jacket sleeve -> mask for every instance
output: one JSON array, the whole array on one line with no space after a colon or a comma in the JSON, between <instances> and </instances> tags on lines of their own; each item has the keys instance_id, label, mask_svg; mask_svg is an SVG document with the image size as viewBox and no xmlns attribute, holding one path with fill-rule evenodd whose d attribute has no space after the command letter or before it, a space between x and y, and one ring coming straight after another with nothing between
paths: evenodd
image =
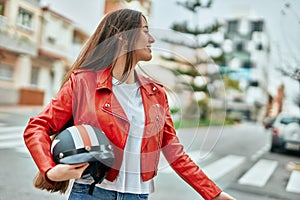
<instances>
[{"instance_id":1,"label":"jacket sleeve","mask_svg":"<svg viewBox=\"0 0 300 200\"><path fill-rule=\"evenodd\" d=\"M169 109L168 102L166 102L166 116L164 128L164 133L163 137L162 150L163 153L170 165L181 178L185 181L199 193L204 199L209 200L213 199L223 191L211 180L205 174L192 160L184 151L183 145L179 141L178 137L176 136L176 132L174 128Z\"/></svg>"},{"instance_id":2,"label":"jacket sleeve","mask_svg":"<svg viewBox=\"0 0 300 200\"><path fill-rule=\"evenodd\" d=\"M44 110L34 117L31 117L26 127L23 135L25 143L31 155L39 170L43 176L46 181L52 185L56 184L45 177L46 172L52 168L56 165L52 157L51 150L51 140L50 136L60 131L68 121L72 119L72 102L73 84L73 80L72 76L64 85L54 98L50 102L44 109Z\"/></svg>"}]
</instances>

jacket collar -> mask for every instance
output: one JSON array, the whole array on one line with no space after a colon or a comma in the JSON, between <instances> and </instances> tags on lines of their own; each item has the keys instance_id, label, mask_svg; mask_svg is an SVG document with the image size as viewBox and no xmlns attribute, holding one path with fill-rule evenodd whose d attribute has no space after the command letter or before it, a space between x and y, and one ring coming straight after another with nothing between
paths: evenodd
<instances>
[{"instance_id":1,"label":"jacket collar","mask_svg":"<svg viewBox=\"0 0 300 200\"><path fill-rule=\"evenodd\" d=\"M110 74L110 67L105 68L107 69L101 70L96 71L97 85L96 89L98 90L103 89L107 89L112 90L112 76Z\"/></svg>"},{"instance_id":2,"label":"jacket collar","mask_svg":"<svg viewBox=\"0 0 300 200\"><path fill-rule=\"evenodd\" d=\"M110 74L110 67L105 68L107 69L96 71L97 81L97 85L96 89L98 90L105 89L112 91L112 77ZM156 93L158 89L155 85L153 81L147 78L146 78L139 74L135 71L135 74L137 78L141 88L145 89L148 94L152 94Z\"/></svg>"}]
</instances>

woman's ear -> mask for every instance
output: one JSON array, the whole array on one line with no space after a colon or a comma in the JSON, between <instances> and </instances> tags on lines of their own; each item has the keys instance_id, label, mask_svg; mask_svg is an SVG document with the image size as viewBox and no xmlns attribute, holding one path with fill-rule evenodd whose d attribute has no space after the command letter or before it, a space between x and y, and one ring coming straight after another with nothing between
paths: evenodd
<instances>
[{"instance_id":1,"label":"woman's ear","mask_svg":"<svg viewBox=\"0 0 300 200\"><path fill-rule=\"evenodd\" d=\"M128 50L127 51L128 46L128 42L127 37L126 39L122 33L121 33L119 34L118 35L118 40L120 41L121 47L122 52L127 52Z\"/></svg>"},{"instance_id":2,"label":"woman's ear","mask_svg":"<svg viewBox=\"0 0 300 200\"><path fill-rule=\"evenodd\" d=\"M117 36L118 40L123 41L123 37L122 34L118 34L118 38Z\"/></svg>"},{"instance_id":3,"label":"woman's ear","mask_svg":"<svg viewBox=\"0 0 300 200\"><path fill-rule=\"evenodd\" d=\"M118 37L118 41L119 39L123 44L127 45L128 43L128 39L123 35L125 34L119 33L117 37Z\"/></svg>"}]
</instances>

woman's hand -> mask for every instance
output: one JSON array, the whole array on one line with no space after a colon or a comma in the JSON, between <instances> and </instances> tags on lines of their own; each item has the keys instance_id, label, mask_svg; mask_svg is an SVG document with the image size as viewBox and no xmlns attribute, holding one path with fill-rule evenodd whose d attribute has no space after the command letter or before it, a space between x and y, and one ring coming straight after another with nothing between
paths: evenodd
<instances>
[{"instance_id":1,"label":"woman's hand","mask_svg":"<svg viewBox=\"0 0 300 200\"><path fill-rule=\"evenodd\" d=\"M235 198L234 198L228 194L224 192L221 192L218 196L213 199L214 200L235 200Z\"/></svg>"},{"instance_id":2,"label":"woman's hand","mask_svg":"<svg viewBox=\"0 0 300 200\"><path fill-rule=\"evenodd\" d=\"M66 164L59 164L54 167L47 172L46 175L48 179L55 182L64 181L72 179L76 179L81 177L84 171L89 165L89 163L81 163L79 164L74 164L70 165Z\"/></svg>"}]
</instances>

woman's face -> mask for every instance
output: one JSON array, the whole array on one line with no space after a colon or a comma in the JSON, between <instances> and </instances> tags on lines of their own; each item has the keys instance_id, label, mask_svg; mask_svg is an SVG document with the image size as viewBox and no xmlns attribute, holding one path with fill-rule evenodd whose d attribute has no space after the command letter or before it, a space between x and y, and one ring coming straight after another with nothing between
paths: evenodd
<instances>
[{"instance_id":1,"label":"woman's face","mask_svg":"<svg viewBox=\"0 0 300 200\"><path fill-rule=\"evenodd\" d=\"M150 35L147 22L146 21L143 16L142 18L142 27L139 31L138 36L136 42L134 53L134 57L136 61L136 62L141 61L147 61L151 60L152 57L151 52L151 44L155 42L154 38Z\"/></svg>"}]
</instances>

